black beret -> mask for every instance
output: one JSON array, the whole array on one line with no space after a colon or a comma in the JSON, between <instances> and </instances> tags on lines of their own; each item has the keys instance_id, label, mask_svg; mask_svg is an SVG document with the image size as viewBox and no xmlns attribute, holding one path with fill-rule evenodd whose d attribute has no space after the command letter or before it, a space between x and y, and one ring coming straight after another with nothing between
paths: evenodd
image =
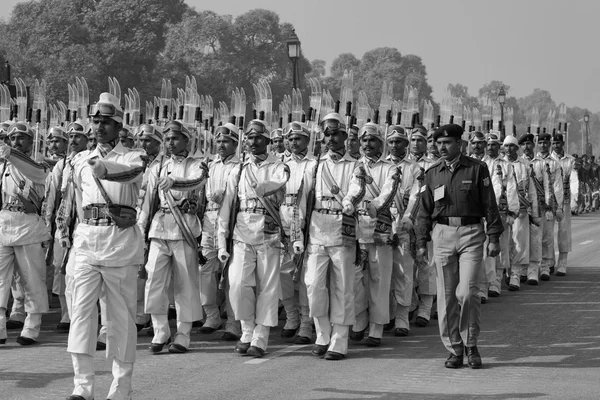
<instances>
[{"instance_id":1,"label":"black beret","mask_svg":"<svg viewBox=\"0 0 600 400\"><path fill-rule=\"evenodd\" d=\"M562 134L558 133L553 136L553 141L562 142L564 142L564 138Z\"/></svg>"},{"instance_id":2,"label":"black beret","mask_svg":"<svg viewBox=\"0 0 600 400\"><path fill-rule=\"evenodd\" d=\"M543 132L538 135L538 142L542 140L551 140L551 134L546 132Z\"/></svg>"},{"instance_id":3,"label":"black beret","mask_svg":"<svg viewBox=\"0 0 600 400\"><path fill-rule=\"evenodd\" d=\"M534 135L532 134L526 134L522 136L521 136L518 141L519 145L521 145L525 143L526 142L534 142Z\"/></svg>"},{"instance_id":4,"label":"black beret","mask_svg":"<svg viewBox=\"0 0 600 400\"><path fill-rule=\"evenodd\" d=\"M436 140L442 137L451 137L457 139L461 139L462 135L464 131L460 125L454 124L448 124L438 128L433 135L433 139Z\"/></svg>"}]
</instances>

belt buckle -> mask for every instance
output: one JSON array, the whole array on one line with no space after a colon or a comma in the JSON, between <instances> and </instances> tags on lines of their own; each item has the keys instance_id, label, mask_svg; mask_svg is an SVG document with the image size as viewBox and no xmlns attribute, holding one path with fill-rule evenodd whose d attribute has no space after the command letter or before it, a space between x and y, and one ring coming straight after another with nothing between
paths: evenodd
<instances>
[{"instance_id":1,"label":"belt buckle","mask_svg":"<svg viewBox=\"0 0 600 400\"><path fill-rule=\"evenodd\" d=\"M460 217L448 217L449 225L455 227L463 226L462 225L462 218Z\"/></svg>"},{"instance_id":2,"label":"belt buckle","mask_svg":"<svg viewBox=\"0 0 600 400\"><path fill-rule=\"evenodd\" d=\"M91 209L91 219L99 219L99 208L95 206L94 205Z\"/></svg>"},{"instance_id":3,"label":"belt buckle","mask_svg":"<svg viewBox=\"0 0 600 400\"><path fill-rule=\"evenodd\" d=\"M332 200L328 200L330 199L326 200L323 203L325 209L330 210L332 207Z\"/></svg>"},{"instance_id":4,"label":"belt buckle","mask_svg":"<svg viewBox=\"0 0 600 400\"><path fill-rule=\"evenodd\" d=\"M247 202L247 207L250 208L256 208L256 200L254 199L248 199Z\"/></svg>"}]
</instances>

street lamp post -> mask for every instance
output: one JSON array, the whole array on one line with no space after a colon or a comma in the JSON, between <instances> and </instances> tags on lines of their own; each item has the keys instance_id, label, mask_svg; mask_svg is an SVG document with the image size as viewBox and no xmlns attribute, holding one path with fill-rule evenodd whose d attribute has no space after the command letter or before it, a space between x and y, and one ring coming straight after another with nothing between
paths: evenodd
<instances>
[{"instance_id":1,"label":"street lamp post","mask_svg":"<svg viewBox=\"0 0 600 400\"><path fill-rule=\"evenodd\" d=\"M501 127L500 134L503 141L505 135L504 120L504 106L506 99L506 93L504 89L504 86L501 86L498 92L497 99L498 103L500 104L501 112Z\"/></svg>"},{"instance_id":2,"label":"street lamp post","mask_svg":"<svg viewBox=\"0 0 600 400\"><path fill-rule=\"evenodd\" d=\"M297 64L301 54L301 43L293 28L291 33L286 42L288 51L288 56L292 62L293 70L292 69L293 77L293 89L297 89L297 85L298 71Z\"/></svg>"},{"instance_id":3,"label":"street lamp post","mask_svg":"<svg viewBox=\"0 0 600 400\"><path fill-rule=\"evenodd\" d=\"M586 148L582 149L582 154L586 154L589 153L589 114L587 110L586 111L584 115L584 121L586 130L585 131L585 147Z\"/></svg>"}]
</instances>

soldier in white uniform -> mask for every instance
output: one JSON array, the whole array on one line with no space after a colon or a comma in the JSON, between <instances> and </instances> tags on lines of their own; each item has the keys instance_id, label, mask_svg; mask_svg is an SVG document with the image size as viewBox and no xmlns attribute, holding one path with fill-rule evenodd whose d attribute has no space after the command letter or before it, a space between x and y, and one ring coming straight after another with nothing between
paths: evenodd
<instances>
[{"instance_id":1,"label":"soldier in white uniform","mask_svg":"<svg viewBox=\"0 0 600 400\"><path fill-rule=\"evenodd\" d=\"M208 173L206 166L201 160L192 157L187 149L191 136L187 128L177 121L171 121L163 129L165 150L169 155L163 162L152 166L148 178L148 183L138 222L144 232L147 224L151 224L149 232L150 244L146 269L148 275L145 288L145 312L151 315L154 334L149 350L154 353L159 353L170 342L171 336L168 320L168 309L169 305L168 292L172 276L175 303L177 314L177 333L168 351L172 353L184 353L188 351L190 343L190 335L193 321L200 320L202 315L198 284L197 238L201 233L201 224L196 214L198 205L198 191L205 183ZM160 207L153 216L150 209L153 197L158 195L160 200Z\"/></svg>"},{"instance_id":2,"label":"soldier in white uniform","mask_svg":"<svg viewBox=\"0 0 600 400\"><path fill-rule=\"evenodd\" d=\"M235 348L236 352L261 358L266 354L270 329L278 324L278 301L280 293L280 255L284 240L279 210L284 198L285 185L289 177L289 168L274 155L268 153L269 131L262 120L251 120L245 131L246 143L250 153L241 165L241 173L231 173L227 185L224 201L219 214L218 223L219 259L226 263L230 255L227 251L227 239L230 234L229 224L236 197L239 199L239 209L233 233L234 244L231 264L228 273L230 287L229 292L235 318L241 322L242 336Z\"/></svg>"},{"instance_id":3,"label":"soldier in white uniform","mask_svg":"<svg viewBox=\"0 0 600 400\"><path fill-rule=\"evenodd\" d=\"M35 344L40 332L42 314L48 311L48 299L46 285L46 268L42 243L50 240L50 235L40 214L44 195L44 185L48 172L44 166L35 162L29 155L32 150L34 139L34 131L25 122L16 122L7 129L12 147L0 144L0 159L2 208L0 212L0 344L5 344L7 336L5 315L14 272L18 275L24 298L24 309L27 314L20 336L16 339L18 343L25 346Z\"/></svg>"},{"instance_id":4,"label":"soldier in white uniform","mask_svg":"<svg viewBox=\"0 0 600 400\"><path fill-rule=\"evenodd\" d=\"M364 178L364 168L359 167L361 164L347 153L344 145L347 138L346 128L339 113L332 113L325 116L323 123L324 144L328 150L323 156L318 168L315 180L306 177L302 196L307 196L313 187L316 197L314 211L309 227L308 259L305 280L307 286L310 314L314 319L317 338L312 353L317 356L324 356L328 360L339 360L345 358L347 352L349 328L355 321L354 293L356 250L356 208L365 194Z\"/></svg>"},{"instance_id":5,"label":"soldier in white uniform","mask_svg":"<svg viewBox=\"0 0 600 400\"><path fill-rule=\"evenodd\" d=\"M102 93L90 113L98 142L96 149L77 159L73 173L73 182L81 191L82 214L73 239L72 303L71 324L67 351L71 353L74 371L74 391L68 400L93 400L95 383L94 358L96 349L97 317L97 304L102 292L106 305L107 345L106 354L112 361L113 381L107 397L113 400L131 399L133 366L137 340L137 333L135 325L137 287L136 280L137 266L143 262L143 234L136 225L136 205L144 167L140 152L127 149L118 142L118 134L123 118L123 112L116 97L108 93ZM66 247L70 246L69 239L61 239L61 246Z\"/></svg>"},{"instance_id":6,"label":"soldier in white uniform","mask_svg":"<svg viewBox=\"0 0 600 400\"><path fill-rule=\"evenodd\" d=\"M563 217L558 223L558 231L557 242L559 254L556 269L556 276L562 276L566 275L568 254L572 249L571 226L571 210L575 209L577 205L577 200L579 193L579 183L578 174L575 168L575 159L564 151L564 139L561 133L554 135L552 156L560 165L562 169L564 202L563 209ZM550 252L554 255L554 241L552 239ZM550 272L554 272L554 264L550 268Z\"/></svg>"}]
</instances>

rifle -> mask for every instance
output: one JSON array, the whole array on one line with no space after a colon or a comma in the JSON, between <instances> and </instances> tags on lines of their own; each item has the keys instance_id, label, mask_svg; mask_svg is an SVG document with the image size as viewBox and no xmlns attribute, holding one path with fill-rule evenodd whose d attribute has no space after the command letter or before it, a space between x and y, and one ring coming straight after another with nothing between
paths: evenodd
<instances>
[{"instance_id":1,"label":"rifle","mask_svg":"<svg viewBox=\"0 0 600 400\"><path fill-rule=\"evenodd\" d=\"M150 204L148 219L144 232L144 242L146 246L144 253L144 261L138 270L138 279L147 279L147 273L145 269L145 266L148 260L149 244L149 233L152 221L155 215L160 208L160 203L158 181L152 196L152 200ZM162 170L163 165L165 156L163 152L163 154L159 156L161 157L158 175L159 177Z\"/></svg>"},{"instance_id":2,"label":"rifle","mask_svg":"<svg viewBox=\"0 0 600 400\"><path fill-rule=\"evenodd\" d=\"M63 257L60 270L61 275L66 275L66 269L71 249L73 246L73 234L75 229L76 219L76 210L75 197L73 197L72 204L70 219L68 229L68 236L71 246L64 251Z\"/></svg>"},{"instance_id":3,"label":"rifle","mask_svg":"<svg viewBox=\"0 0 600 400\"><path fill-rule=\"evenodd\" d=\"M50 234L52 238L46 251L46 257L45 259L46 265L51 265L53 261L54 255L54 242L56 227L56 212L59 206L62 199L62 192L59 187L56 191L50 223ZM61 178L59 181L59 185L61 184L67 162L67 158L66 155L63 159L64 162L62 168L61 174Z\"/></svg>"}]
</instances>

